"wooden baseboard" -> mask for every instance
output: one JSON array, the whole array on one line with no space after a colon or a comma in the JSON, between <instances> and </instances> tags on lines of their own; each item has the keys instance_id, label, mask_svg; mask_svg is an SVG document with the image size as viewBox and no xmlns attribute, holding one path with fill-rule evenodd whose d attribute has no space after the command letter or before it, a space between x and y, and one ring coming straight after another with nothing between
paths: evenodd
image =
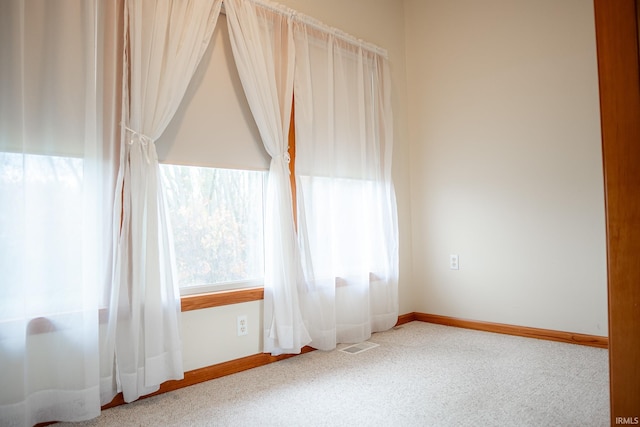
<instances>
[{"instance_id":1,"label":"wooden baseboard","mask_svg":"<svg viewBox=\"0 0 640 427\"><path fill-rule=\"evenodd\" d=\"M273 356L265 353L261 353L233 360L186 372L183 380L172 380L161 384L160 389L154 393L141 397L141 399L153 396L186 387L207 381L269 364L274 362L296 356L296 354L285 354L277 356ZM121 392L112 401L102 407L102 410L121 405L125 403ZM308 353L316 349L305 345L302 349L300 354Z\"/></svg>"},{"instance_id":2,"label":"wooden baseboard","mask_svg":"<svg viewBox=\"0 0 640 427\"><path fill-rule=\"evenodd\" d=\"M608 337L582 334L521 326L470 320L438 315L422 313L413 313L415 320L425 322L469 329L526 337L583 345L601 348L608 348Z\"/></svg>"},{"instance_id":3,"label":"wooden baseboard","mask_svg":"<svg viewBox=\"0 0 640 427\"><path fill-rule=\"evenodd\" d=\"M417 313L413 312L412 313L404 314L399 316L396 325L397 326L411 322L417 320L416 318L416 314Z\"/></svg>"}]
</instances>

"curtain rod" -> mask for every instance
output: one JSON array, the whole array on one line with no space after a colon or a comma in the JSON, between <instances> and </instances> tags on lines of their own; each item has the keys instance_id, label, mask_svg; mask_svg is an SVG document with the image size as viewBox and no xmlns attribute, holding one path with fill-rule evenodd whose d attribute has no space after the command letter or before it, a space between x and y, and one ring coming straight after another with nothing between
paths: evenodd
<instances>
[{"instance_id":1,"label":"curtain rod","mask_svg":"<svg viewBox=\"0 0 640 427\"><path fill-rule=\"evenodd\" d=\"M387 50L374 44L355 37L339 29L331 27L316 19L283 5L265 0L248 0L261 7L281 15L287 16L296 22L311 26L315 29L332 35L343 41L360 47L375 54L382 56L388 60L388 54ZM224 0L222 0L221 13L226 15Z\"/></svg>"}]
</instances>

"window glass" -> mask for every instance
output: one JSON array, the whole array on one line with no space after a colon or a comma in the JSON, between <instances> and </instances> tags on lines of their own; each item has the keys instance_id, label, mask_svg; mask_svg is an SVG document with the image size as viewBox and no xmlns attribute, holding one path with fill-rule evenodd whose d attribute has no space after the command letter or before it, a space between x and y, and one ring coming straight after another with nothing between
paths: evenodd
<instances>
[{"instance_id":1,"label":"window glass","mask_svg":"<svg viewBox=\"0 0 640 427\"><path fill-rule=\"evenodd\" d=\"M69 311L81 304L83 295L72 290L82 282L82 231L83 159L76 158L0 152L0 270L4 286L0 286L0 302L23 301L20 297L24 291L19 284L28 282L30 295L27 308L19 304L6 304L2 307L4 318L10 318L26 311L29 315L40 316L51 314L51 307L56 307L56 312Z\"/></svg>"},{"instance_id":2,"label":"window glass","mask_svg":"<svg viewBox=\"0 0 640 427\"><path fill-rule=\"evenodd\" d=\"M298 198L302 203L298 208L303 213L298 216L303 217L306 225L303 236L305 253L303 260L307 271L312 271L315 278L329 279L332 283L335 277L347 278L356 275L375 271L378 260L376 257L382 244L379 240L379 213L376 207L376 186L373 181L354 179L304 176L298 176ZM338 246L335 241L341 241Z\"/></svg>"},{"instance_id":3,"label":"window glass","mask_svg":"<svg viewBox=\"0 0 640 427\"><path fill-rule=\"evenodd\" d=\"M167 196L167 202L173 233L178 277L182 294L200 293L210 290L223 290L262 284L264 265L263 224L264 220L263 195L267 172L162 164L161 169Z\"/></svg>"}]
</instances>

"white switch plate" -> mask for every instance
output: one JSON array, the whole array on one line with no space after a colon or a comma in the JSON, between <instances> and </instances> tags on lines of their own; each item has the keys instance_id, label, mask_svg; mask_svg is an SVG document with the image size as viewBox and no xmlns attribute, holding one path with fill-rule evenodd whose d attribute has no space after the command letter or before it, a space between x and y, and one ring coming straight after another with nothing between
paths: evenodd
<instances>
[{"instance_id":1,"label":"white switch plate","mask_svg":"<svg viewBox=\"0 0 640 427\"><path fill-rule=\"evenodd\" d=\"M459 270L459 259L458 254L450 254L450 269L453 270Z\"/></svg>"}]
</instances>

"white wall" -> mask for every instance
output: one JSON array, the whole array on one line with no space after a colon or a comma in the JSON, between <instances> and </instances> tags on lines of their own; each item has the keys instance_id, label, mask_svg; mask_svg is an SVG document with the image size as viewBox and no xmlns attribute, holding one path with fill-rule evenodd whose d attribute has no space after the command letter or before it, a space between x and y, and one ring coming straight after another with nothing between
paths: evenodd
<instances>
[{"instance_id":1,"label":"white wall","mask_svg":"<svg viewBox=\"0 0 640 427\"><path fill-rule=\"evenodd\" d=\"M204 367L260 353L262 352L262 332L263 301L258 301L184 312L182 318L183 363L185 372ZM248 335L237 336L237 316L247 316Z\"/></svg>"},{"instance_id":2,"label":"white wall","mask_svg":"<svg viewBox=\"0 0 640 427\"><path fill-rule=\"evenodd\" d=\"M278 2L359 38L375 44L388 50L392 77L392 106L394 110L394 162L393 177L397 192L400 238L400 274L399 293L401 314L415 311L411 275L411 217L409 182L409 155L405 74L404 14L401 0L282 0ZM182 331L184 355L184 367L187 371L262 352L262 301L186 312L182 316ZM249 335L238 337L236 333L236 320L239 315L248 315Z\"/></svg>"},{"instance_id":3,"label":"white wall","mask_svg":"<svg viewBox=\"0 0 640 427\"><path fill-rule=\"evenodd\" d=\"M593 4L586 0L405 0L408 106L411 152L411 186L414 277L416 281L416 311L479 320L607 336L607 312L604 203ZM460 255L460 271L450 271L448 265L452 252Z\"/></svg>"}]
</instances>

